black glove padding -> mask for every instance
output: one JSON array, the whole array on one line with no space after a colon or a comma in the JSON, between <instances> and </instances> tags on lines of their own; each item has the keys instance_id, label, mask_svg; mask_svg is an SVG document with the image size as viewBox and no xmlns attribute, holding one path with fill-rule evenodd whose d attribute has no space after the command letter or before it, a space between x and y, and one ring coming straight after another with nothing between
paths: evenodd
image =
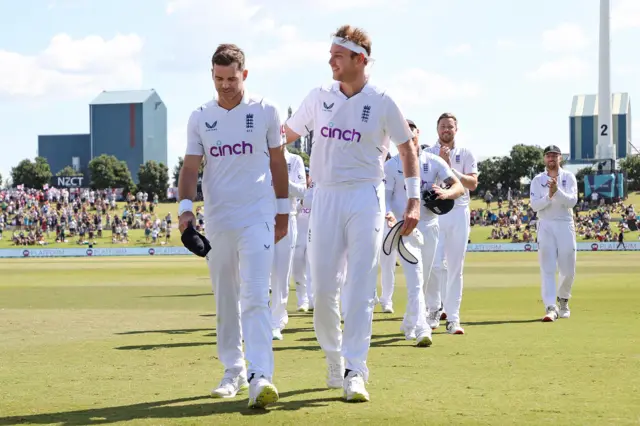
<instances>
[{"instance_id":1,"label":"black glove padding","mask_svg":"<svg viewBox=\"0 0 640 426\"><path fill-rule=\"evenodd\" d=\"M184 246L191 252L196 255L200 257L205 257L211 249L211 246L207 238L201 234L197 232L190 222L188 226L182 234L181 239Z\"/></svg>"}]
</instances>

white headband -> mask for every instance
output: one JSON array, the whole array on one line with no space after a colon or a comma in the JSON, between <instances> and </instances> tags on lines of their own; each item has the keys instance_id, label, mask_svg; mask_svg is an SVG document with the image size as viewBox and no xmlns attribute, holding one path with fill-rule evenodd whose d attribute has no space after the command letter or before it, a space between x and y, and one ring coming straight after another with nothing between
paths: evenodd
<instances>
[{"instance_id":1,"label":"white headband","mask_svg":"<svg viewBox=\"0 0 640 426\"><path fill-rule=\"evenodd\" d=\"M339 45L348 49L355 53L361 54L366 58L364 59L369 59L369 56L367 52L364 48L349 40L344 39L339 37L334 37L332 44Z\"/></svg>"}]
</instances>

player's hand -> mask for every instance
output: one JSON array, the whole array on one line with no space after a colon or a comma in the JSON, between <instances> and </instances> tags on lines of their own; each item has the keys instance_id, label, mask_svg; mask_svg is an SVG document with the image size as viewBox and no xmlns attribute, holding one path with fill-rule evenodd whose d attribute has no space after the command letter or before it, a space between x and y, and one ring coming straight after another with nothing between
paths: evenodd
<instances>
[{"instance_id":1,"label":"player's hand","mask_svg":"<svg viewBox=\"0 0 640 426\"><path fill-rule=\"evenodd\" d=\"M444 200L449 198L449 191L446 190L434 184L432 187L433 191L434 192L438 195L437 198L439 200Z\"/></svg>"},{"instance_id":2,"label":"player's hand","mask_svg":"<svg viewBox=\"0 0 640 426\"><path fill-rule=\"evenodd\" d=\"M287 235L288 231L289 215L287 214L277 214L275 217L275 242L276 244Z\"/></svg>"},{"instance_id":3,"label":"player's hand","mask_svg":"<svg viewBox=\"0 0 640 426\"><path fill-rule=\"evenodd\" d=\"M190 222L192 224L196 222L196 220L193 212L187 211L185 212L179 216L179 230L181 234L183 233L185 229L189 226Z\"/></svg>"},{"instance_id":4,"label":"player's hand","mask_svg":"<svg viewBox=\"0 0 640 426\"><path fill-rule=\"evenodd\" d=\"M391 228L397 223L397 220L392 212L388 212L385 218L388 227Z\"/></svg>"},{"instance_id":5,"label":"player's hand","mask_svg":"<svg viewBox=\"0 0 640 426\"><path fill-rule=\"evenodd\" d=\"M442 146L440 147L439 156L450 166L451 166L450 157L450 150L448 147Z\"/></svg>"},{"instance_id":6,"label":"player's hand","mask_svg":"<svg viewBox=\"0 0 640 426\"><path fill-rule=\"evenodd\" d=\"M411 234L415 228L420 218L420 200L416 198L410 198L408 200L406 209L403 217L404 221L403 225L401 228L400 232L402 236L407 236Z\"/></svg>"},{"instance_id":7,"label":"player's hand","mask_svg":"<svg viewBox=\"0 0 640 426\"><path fill-rule=\"evenodd\" d=\"M551 178L549 181L549 196L552 197L557 191L558 187L557 186L557 179L555 178Z\"/></svg>"}]
</instances>

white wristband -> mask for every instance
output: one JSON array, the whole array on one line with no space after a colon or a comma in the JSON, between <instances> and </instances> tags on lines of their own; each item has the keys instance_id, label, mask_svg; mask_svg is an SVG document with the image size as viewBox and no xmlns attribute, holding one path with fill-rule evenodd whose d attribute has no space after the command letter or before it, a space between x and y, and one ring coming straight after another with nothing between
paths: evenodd
<instances>
[{"instance_id":1,"label":"white wristband","mask_svg":"<svg viewBox=\"0 0 640 426\"><path fill-rule=\"evenodd\" d=\"M184 199L180 201L178 211L178 216L182 215L183 213L188 211L191 212L193 211L193 204L192 200L186 199Z\"/></svg>"},{"instance_id":2,"label":"white wristband","mask_svg":"<svg viewBox=\"0 0 640 426\"><path fill-rule=\"evenodd\" d=\"M413 198L420 199L420 195L421 179L418 177L411 177L405 178L406 194L409 199Z\"/></svg>"},{"instance_id":3,"label":"white wristband","mask_svg":"<svg viewBox=\"0 0 640 426\"><path fill-rule=\"evenodd\" d=\"M276 206L277 214L290 214L291 209L291 205L289 199L287 198L277 198L276 201Z\"/></svg>"}]
</instances>

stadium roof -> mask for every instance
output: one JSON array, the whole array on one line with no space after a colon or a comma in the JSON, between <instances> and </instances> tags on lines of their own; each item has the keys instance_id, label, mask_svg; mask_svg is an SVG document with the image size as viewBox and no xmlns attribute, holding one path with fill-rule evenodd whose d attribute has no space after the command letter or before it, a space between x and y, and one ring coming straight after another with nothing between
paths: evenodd
<instances>
[{"instance_id":1,"label":"stadium roof","mask_svg":"<svg viewBox=\"0 0 640 426\"><path fill-rule=\"evenodd\" d=\"M97 96L90 104L91 105L120 104L129 104L144 103L155 91L151 89L149 90L138 90L116 91L104 91Z\"/></svg>"},{"instance_id":2,"label":"stadium roof","mask_svg":"<svg viewBox=\"0 0 640 426\"><path fill-rule=\"evenodd\" d=\"M598 112L598 96L594 94L590 94L588 95L577 95L573 97L570 117L588 117L597 116ZM627 114L630 109L630 98L628 93L614 93L612 96L612 115L620 115Z\"/></svg>"}]
</instances>

